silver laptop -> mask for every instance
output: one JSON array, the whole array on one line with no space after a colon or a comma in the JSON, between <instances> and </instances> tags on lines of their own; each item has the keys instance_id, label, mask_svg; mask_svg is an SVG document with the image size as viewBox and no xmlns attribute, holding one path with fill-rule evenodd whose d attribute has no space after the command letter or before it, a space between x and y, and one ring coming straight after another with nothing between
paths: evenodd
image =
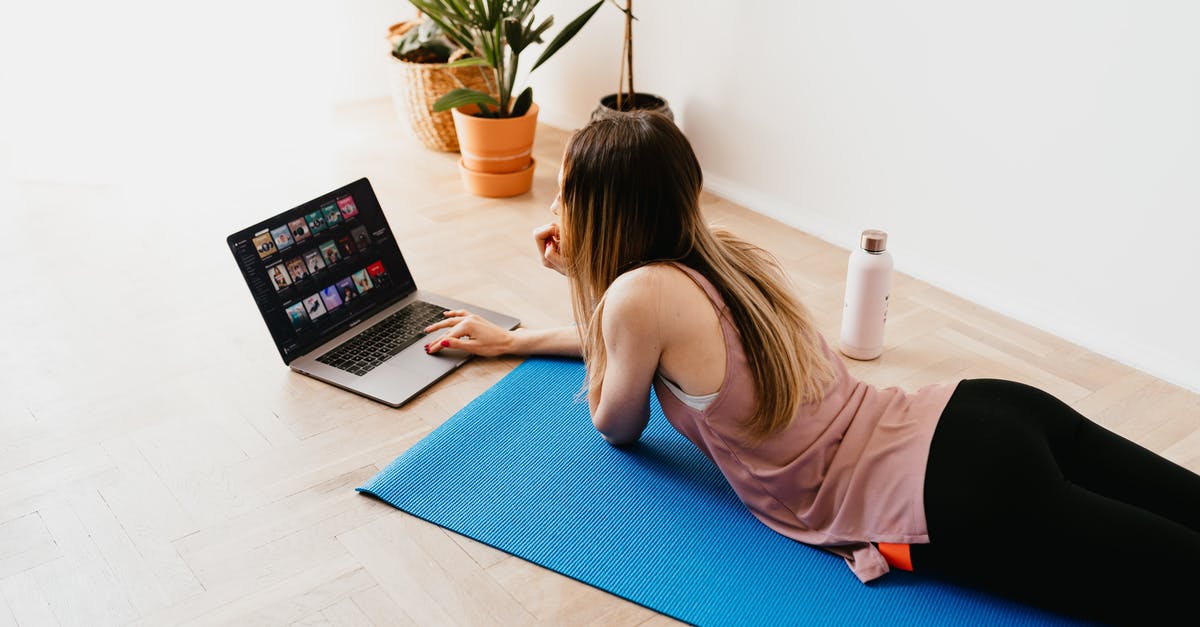
<instances>
[{"instance_id":1,"label":"silver laptop","mask_svg":"<svg viewBox=\"0 0 1200 627\"><path fill-rule=\"evenodd\" d=\"M508 330L520 325L516 318L418 289L368 179L362 178L229 236L227 242L282 358L291 369L397 408L470 359L468 353L445 349L434 355L425 354L425 326L442 319L444 310L465 308Z\"/></svg>"}]
</instances>

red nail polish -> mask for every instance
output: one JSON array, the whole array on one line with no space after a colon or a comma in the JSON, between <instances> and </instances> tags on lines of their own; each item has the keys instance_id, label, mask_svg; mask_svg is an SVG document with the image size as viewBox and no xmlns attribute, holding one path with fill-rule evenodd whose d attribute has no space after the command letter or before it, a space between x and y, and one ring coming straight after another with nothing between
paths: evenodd
<instances>
[{"instance_id":1,"label":"red nail polish","mask_svg":"<svg viewBox=\"0 0 1200 627\"><path fill-rule=\"evenodd\" d=\"M428 343L424 345L424 349L426 353L429 353L430 351L430 343L429 345Z\"/></svg>"},{"instance_id":2,"label":"red nail polish","mask_svg":"<svg viewBox=\"0 0 1200 627\"><path fill-rule=\"evenodd\" d=\"M443 340L440 345L444 348L448 348L450 345L450 341L448 340Z\"/></svg>"}]
</instances>

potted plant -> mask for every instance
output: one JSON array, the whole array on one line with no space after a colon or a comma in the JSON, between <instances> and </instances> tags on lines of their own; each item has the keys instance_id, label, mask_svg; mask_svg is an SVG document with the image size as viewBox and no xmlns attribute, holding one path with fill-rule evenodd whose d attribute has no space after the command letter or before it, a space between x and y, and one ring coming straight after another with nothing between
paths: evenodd
<instances>
[{"instance_id":1,"label":"potted plant","mask_svg":"<svg viewBox=\"0 0 1200 627\"><path fill-rule=\"evenodd\" d=\"M601 98L600 103L593 112L592 119L636 110L657 110L673 120L673 114L665 99L653 94L636 92L634 88L633 73L633 51L632 26L635 19L632 10L632 0L625 0L625 5L623 9L613 1L615 5L623 12L625 24L623 47L617 92Z\"/></svg>"},{"instance_id":2,"label":"potted plant","mask_svg":"<svg viewBox=\"0 0 1200 627\"><path fill-rule=\"evenodd\" d=\"M469 51L471 57L447 64L447 68L484 67L487 80L486 90L465 86L452 90L433 104L434 111L451 110L462 155L459 166L464 184L471 192L481 196L502 197L518 195L530 190L535 165L532 152L538 109L530 86L517 93L515 84L521 56L530 45L543 42L542 37L553 24L553 18L549 17L537 24L533 12L540 0L408 0L413 5L441 28L449 38ZM529 71L541 66L577 34L604 2L599 0L568 24L548 43Z\"/></svg>"},{"instance_id":3,"label":"potted plant","mask_svg":"<svg viewBox=\"0 0 1200 627\"><path fill-rule=\"evenodd\" d=\"M393 58L390 76L393 101L397 114L426 148L456 153L459 146L452 116L449 112L434 111L433 106L437 99L457 88L465 86L482 89L487 87L483 74L472 68L447 68L446 64L465 55L467 51L448 38L437 23L421 14L415 19L399 22L389 27L388 34L390 53Z\"/></svg>"}]
</instances>

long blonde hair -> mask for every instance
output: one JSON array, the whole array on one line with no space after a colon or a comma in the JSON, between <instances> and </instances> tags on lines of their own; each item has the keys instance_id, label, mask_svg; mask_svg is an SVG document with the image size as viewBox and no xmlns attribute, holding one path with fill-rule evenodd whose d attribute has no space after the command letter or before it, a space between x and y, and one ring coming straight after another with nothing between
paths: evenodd
<instances>
[{"instance_id":1,"label":"long blonde hair","mask_svg":"<svg viewBox=\"0 0 1200 627\"><path fill-rule=\"evenodd\" d=\"M722 295L744 347L755 387L756 409L745 423L746 433L756 442L787 426L799 405L820 400L833 374L807 309L794 296L777 261L770 254L724 230L711 228L703 220L698 202L703 183L700 165L686 137L671 120L658 113L640 111L596 120L574 134L568 142L563 164L561 227L563 231L562 248L588 376L587 391L599 393L607 364L601 321L606 290L620 274L640 266L661 261L677 261L703 274Z\"/></svg>"}]
</instances>

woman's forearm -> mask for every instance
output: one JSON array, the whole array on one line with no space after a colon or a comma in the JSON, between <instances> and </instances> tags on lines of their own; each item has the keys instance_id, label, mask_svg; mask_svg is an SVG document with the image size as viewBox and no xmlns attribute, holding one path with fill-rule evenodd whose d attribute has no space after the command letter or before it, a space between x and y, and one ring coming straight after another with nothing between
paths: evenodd
<instances>
[{"instance_id":1,"label":"woman's forearm","mask_svg":"<svg viewBox=\"0 0 1200 627\"><path fill-rule=\"evenodd\" d=\"M582 357L580 340L576 326L569 326L546 329L533 329L519 328L511 332L513 347L512 353L526 355L553 355L573 357Z\"/></svg>"}]
</instances>

